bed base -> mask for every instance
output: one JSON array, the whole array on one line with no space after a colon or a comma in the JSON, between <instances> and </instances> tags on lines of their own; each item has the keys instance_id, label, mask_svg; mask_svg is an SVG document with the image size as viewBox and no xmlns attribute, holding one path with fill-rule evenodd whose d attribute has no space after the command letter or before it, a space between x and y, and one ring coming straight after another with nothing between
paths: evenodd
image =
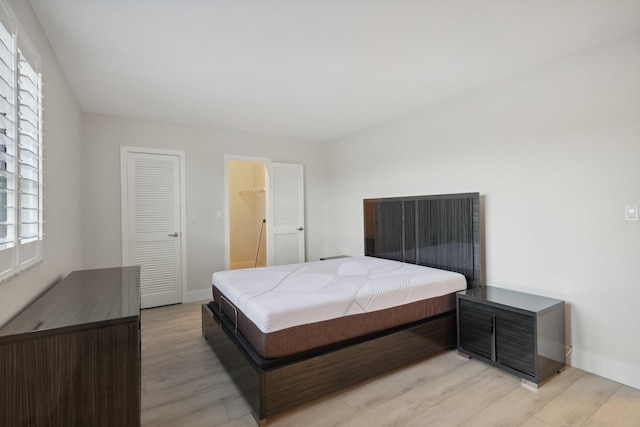
<instances>
[{"instance_id":1,"label":"bed base","mask_svg":"<svg viewBox=\"0 0 640 427\"><path fill-rule=\"evenodd\" d=\"M260 426L266 425L267 419L273 415L341 389L411 363L443 350L455 347L455 310L439 316L349 342L347 344L313 354L307 354L296 360L286 359L282 364L272 363L263 367L241 335L236 335L232 321L213 310L206 304L202 304L202 334L208 341L213 350L252 408L253 415Z\"/></svg>"}]
</instances>

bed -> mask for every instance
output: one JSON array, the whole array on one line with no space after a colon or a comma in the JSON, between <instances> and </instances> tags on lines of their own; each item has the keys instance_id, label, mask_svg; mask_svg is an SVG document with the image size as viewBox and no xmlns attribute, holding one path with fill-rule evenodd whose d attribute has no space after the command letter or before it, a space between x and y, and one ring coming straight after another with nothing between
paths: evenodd
<instances>
[{"instance_id":1,"label":"bed","mask_svg":"<svg viewBox=\"0 0 640 427\"><path fill-rule=\"evenodd\" d=\"M213 301L202 305L202 333L251 406L254 417L260 425L266 425L267 419L280 412L340 389L424 358L436 352L455 347L455 292L482 284L480 201L478 193L374 199L364 199L364 256L313 262L304 264L218 272L214 274L212 287Z\"/></svg>"}]
</instances>

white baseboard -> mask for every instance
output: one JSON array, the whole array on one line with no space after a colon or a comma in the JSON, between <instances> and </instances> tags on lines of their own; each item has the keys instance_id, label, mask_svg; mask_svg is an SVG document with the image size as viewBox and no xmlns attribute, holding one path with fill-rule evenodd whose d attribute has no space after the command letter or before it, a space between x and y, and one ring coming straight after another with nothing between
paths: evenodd
<instances>
[{"instance_id":1,"label":"white baseboard","mask_svg":"<svg viewBox=\"0 0 640 427\"><path fill-rule=\"evenodd\" d=\"M640 389L640 368L623 361L603 357L589 352L573 349L571 360L571 365L582 370L607 378L634 388Z\"/></svg>"},{"instance_id":2,"label":"white baseboard","mask_svg":"<svg viewBox=\"0 0 640 427\"><path fill-rule=\"evenodd\" d=\"M208 289L199 290L193 291L188 291L187 296L187 300L183 303L187 303L199 301L212 301L212 292L211 288Z\"/></svg>"}]
</instances>

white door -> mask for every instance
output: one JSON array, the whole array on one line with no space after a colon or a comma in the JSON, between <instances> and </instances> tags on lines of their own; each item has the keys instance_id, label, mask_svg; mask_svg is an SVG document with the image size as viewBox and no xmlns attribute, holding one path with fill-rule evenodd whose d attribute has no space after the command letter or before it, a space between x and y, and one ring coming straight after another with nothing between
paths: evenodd
<instances>
[{"instance_id":1,"label":"white door","mask_svg":"<svg viewBox=\"0 0 640 427\"><path fill-rule=\"evenodd\" d=\"M183 232L181 225L182 201L181 168L182 162L179 155L138 152L123 147L123 156L124 168L123 197L123 265L141 265L141 307L145 308L182 302L183 292L182 274L183 260L182 248Z\"/></svg>"},{"instance_id":2,"label":"white door","mask_svg":"<svg viewBox=\"0 0 640 427\"><path fill-rule=\"evenodd\" d=\"M305 262L304 203L304 188L303 165L299 164L272 163L269 172L269 199L270 219L272 224L270 228L268 243L270 249L267 253L269 258L269 265L278 265Z\"/></svg>"}]
</instances>

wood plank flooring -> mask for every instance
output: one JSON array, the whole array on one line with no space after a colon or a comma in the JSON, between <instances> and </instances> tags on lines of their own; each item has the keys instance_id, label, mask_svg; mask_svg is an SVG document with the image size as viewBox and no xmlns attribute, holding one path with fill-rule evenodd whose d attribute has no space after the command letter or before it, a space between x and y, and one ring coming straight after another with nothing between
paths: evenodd
<instances>
[{"instance_id":1,"label":"wood plank flooring","mask_svg":"<svg viewBox=\"0 0 640 427\"><path fill-rule=\"evenodd\" d=\"M347 426L351 427L400 426L518 426L533 427L588 426L625 427L640 426L640 391L571 367L555 376L536 391L522 386L520 380L472 359L463 359L454 351L447 351L425 360L326 397L268 420L268 426ZM257 425L250 414L250 409L220 364L201 333L200 302L142 310L142 426L188 426L253 427Z\"/></svg>"}]
</instances>

